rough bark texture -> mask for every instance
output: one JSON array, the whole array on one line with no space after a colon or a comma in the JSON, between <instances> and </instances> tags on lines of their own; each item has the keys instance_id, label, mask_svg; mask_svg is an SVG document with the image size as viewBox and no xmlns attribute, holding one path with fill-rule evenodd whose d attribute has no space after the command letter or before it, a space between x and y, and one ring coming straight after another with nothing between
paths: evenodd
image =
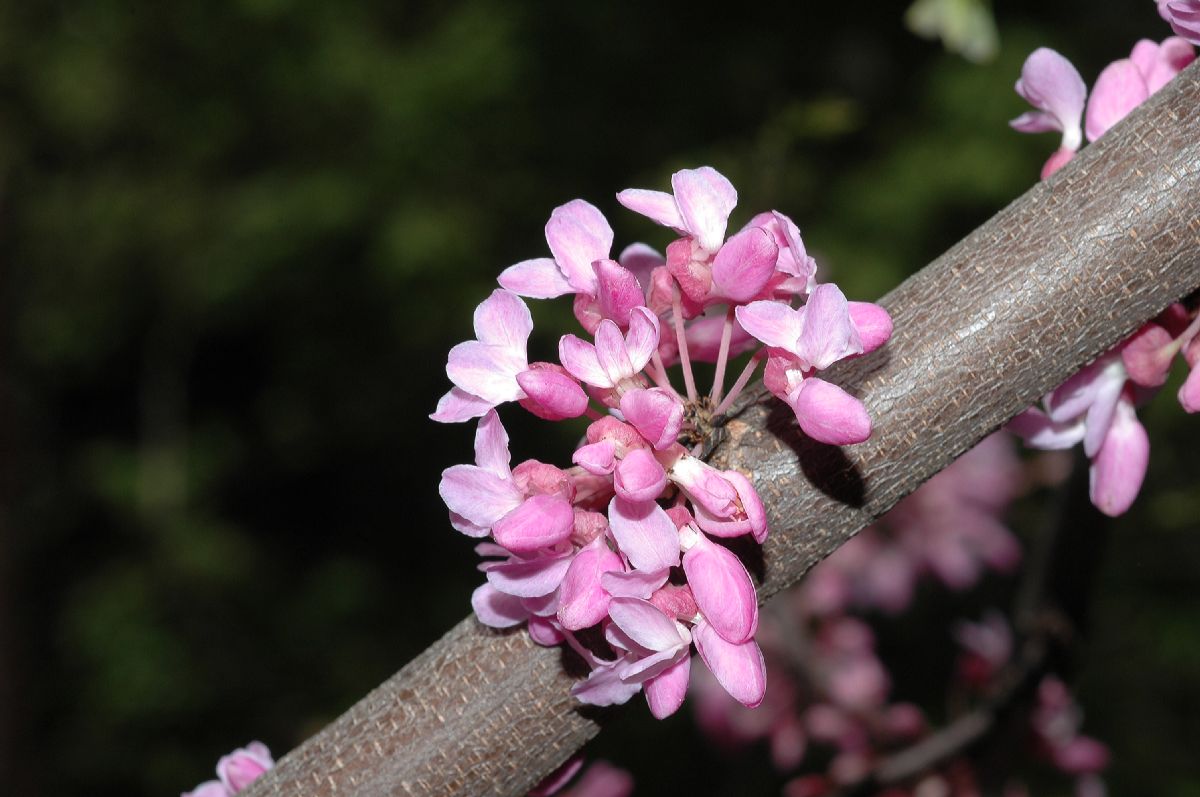
<instances>
[{"instance_id":1,"label":"rough bark texture","mask_svg":"<svg viewBox=\"0 0 1200 797\"><path fill-rule=\"evenodd\" d=\"M759 571L763 599L797 581L808 568L1020 410L1168 305L1200 285L1200 63L1192 67L1049 181L1038 185L881 301L894 317L896 333L885 349L835 371L831 377L862 397L877 425L869 443L843 449L817 445L799 435L787 408L754 397L730 423L717 459L751 474L769 509L772 530ZM281 761L278 767L250 789L248 795L520 795L598 732L601 714L580 710L567 695L573 679L564 673L560 651L536 647L523 632L495 634L467 618L410 664Z\"/></svg>"}]
</instances>

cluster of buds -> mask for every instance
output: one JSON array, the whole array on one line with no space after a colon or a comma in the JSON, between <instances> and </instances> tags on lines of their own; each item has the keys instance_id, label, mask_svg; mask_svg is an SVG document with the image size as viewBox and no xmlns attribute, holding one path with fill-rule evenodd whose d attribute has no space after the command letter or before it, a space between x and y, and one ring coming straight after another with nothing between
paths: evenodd
<instances>
[{"instance_id":1,"label":"cluster of buds","mask_svg":"<svg viewBox=\"0 0 1200 797\"><path fill-rule=\"evenodd\" d=\"M218 779L204 782L191 791L184 793L180 797L232 797L245 789L265 772L273 768L275 763L267 746L260 742L253 741L243 748L239 748L219 759L216 769Z\"/></svg>"},{"instance_id":2,"label":"cluster of buds","mask_svg":"<svg viewBox=\"0 0 1200 797\"><path fill-rule=\"evenodd\" d=\"M596 705L621 704L643 689L654 716L665 717L679 708L688 687L692 646L727 692L747 707L761 703L766 688L763 656L755 638L759 615L754 585L742 562L720 540L747 535L762 544L769 530L763 505L748 477L735 470L716 470L703 456L713 430L765 359L765 387L788 403L806 434L836 445L860 442L870 436L871 423L860 401L816 374L836 362L875 350L891 335L891 320L881 306L847 300L835 284L818 284L815 267L792 220L776 211L759 215L726 239L727 222L738 196L729 181L709 166L673 174L672 193L632 189L617 194L619 203L679 233L663 256L645 244L632 244L611 260L613 232L600 210L580 199L555 208L545 229L551 256L522 261L499 275L500 287L475 310L475 339L454 346L445 368L453 385L431 417L444 423L478 418L474 465L455 465L444 472L439 489L455 529L478 540L487 580L472 596L478 620L499 629L524 623L539 644L568 644L593 670L572 692L580 701ZM511 468L508 437L495 408L511 401L546 421L589 418L583 441L566 469L531 459ZM591 339L568 334L559 339L558 362L529 362L527 347L533 321L523 298L552 298L572 294L574 314ZM691 365L695 361L716 363L712 389L701 395ZM750 354L739 378L725 391L725 371L733 357ZM684 391L673 388L670 368L681 370Z\"/></svg>"},{"instance_id":3,"label":"cluster of buds","mask_svg":"<svg viewBox=\"0 0 1200 797\"><path fill-rule=\"evenodd\" d=\"M1096 507L1112 517L1126 512L1139 492L1149 463L1149 438L1134 412L1163 386L1175 356L1183 355L1191 372L1177 395L1187 413L1200 411L1200 341L1200 315L1178 303L1045 396L1041 408L1032 408L1016 418L1008 427L1033 447L1045 449L1069 448L1081 442L1091 462L1091 500ZM1079 72L1066 58L1049 48L1040 48L1027 58L1016 91L1038 109L1014 119L1011 126L1025 132L1062 131L1062 144L1042 168L1043 180L1071 160L1082 143L1083 133L1093 142L1197 58L1191 42L1200 42L1200 3L1160 0L1159 11L1182 36L1171 36L1159 43L1144 39L1136 43L1129 57L1116 60L1102 71L1089 97Z\"/></svg>"}]
</instances>

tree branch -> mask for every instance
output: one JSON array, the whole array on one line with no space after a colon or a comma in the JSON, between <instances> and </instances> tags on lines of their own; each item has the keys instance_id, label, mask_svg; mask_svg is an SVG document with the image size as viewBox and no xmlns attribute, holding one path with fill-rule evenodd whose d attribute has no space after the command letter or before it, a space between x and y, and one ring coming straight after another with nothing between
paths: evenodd
<instances>
[{"instance_id":1,"label":"tree branch","mask_svg":"<svg viewBox=\"0 0 1200 797\"><path fill-rule=\"evenodd\" d=\"M753 396L729 425L716 459L749 474L768 506L772 534L764 549L760 598L764 599L797 581L810 567L983 437L1172 302L1200 285L1200 66L1196 63L1047 182L1039 184L882 300L895 320L896 334L882 350L838 369L830 377L862 398L877 424L870 442L842 450L803 439L786 407ZM523 631L496 634L468 618L321 732L301 745L251 788L247 795L520 795L597 733L602 712L582 711L567 694L573 680L564 672L559 650L537 647Z\"/></svg>"}]
</instances>

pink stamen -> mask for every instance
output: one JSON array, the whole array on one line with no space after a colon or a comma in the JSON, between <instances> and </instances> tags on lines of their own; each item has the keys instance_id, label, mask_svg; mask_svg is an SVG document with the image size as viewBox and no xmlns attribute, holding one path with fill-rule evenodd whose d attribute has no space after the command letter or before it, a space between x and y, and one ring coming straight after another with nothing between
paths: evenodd
<instances>
[{"instance_id":1,"label":"pink stamen","mask_svg":"<svg viewBox=\"0 0 1200 797\"><path fill-rule=\"evenodd\" d=\"M720 403L714 412L714 415L721 415L729 408L749 381L763 355L763 351L759 350L749 361L735 382L729 393Z\"/></svg>"},{"instance_id":2,"label":"pink stamen","mask_svg":"<svg viewBox=\"0 0 1200 797\"><path fill-rule=\"evenodd\" d=\"M710 394L711 401L715 403L720 402L724 387L724 379L733 327L734 315L734 309L731 305L727 310L719 349L713 385Z\"/></svg>"},{"instance_id":3,"label":"pink stamen","mask_svg":"<svg viewBox=\"0 0 1200 797\"><path fill-rule=\"evenodd\" d=\"M672 285L672 298L673 320L679 351L680 358L688 400L694 402L697 398L697 394L694 377L692 372L684 328L684 322L678 285Z\"/></svg>"}]
</instances>

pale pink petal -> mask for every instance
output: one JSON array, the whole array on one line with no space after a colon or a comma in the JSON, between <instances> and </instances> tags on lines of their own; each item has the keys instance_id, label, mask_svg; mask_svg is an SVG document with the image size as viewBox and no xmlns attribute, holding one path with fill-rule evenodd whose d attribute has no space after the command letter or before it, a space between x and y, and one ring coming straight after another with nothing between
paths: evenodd
<instances>
[{"instance_id":1,"label":"pale pink petal","mask_svg":"<svg viewBox=\"0 0 1200 797\"><path fill-rule=\"evenodd\" d=\"M181 794L181 797L232 797L232 792L221 782L217 780L203 782L191 791Z\"/></svg>"},{"instance_id":2,"label":"pale pink petal","mask_svg":"<svg viewBox=\"0 0 1200 797\"><path fill-rule=\"evenodd\" d=\"M641 371L651 359L658 347L660 331L658 317L646 307L638 307L631 311L629 329L624 341L624 347L633 373Z\"/></svg>"},{"instance_id":3,"label":"pale pink petal","mask_svg":"<svg viewBox=\"0 0 1200 797\"><path fill-rule=\"evenodd\" d=\"M594 264L597 281L597 297L603 317L614 320L620 327L628 326L630 314L635 307L644 305L645 297L641 284L633 273L617 262L609 259L603 259Z\"/></svg>"},{"instance_id":4,"label":"pale pink petal","mask_svg":"<svg viewBox=\"0 0 1200 797\"><path fill-rule=\"evenodd\" d=\"M1041 111L1028 111L1008 122L1012 128L1021 132L1032 133L1055 131L1061 131L1062 127L1061 123L1054 115Z\"/></svg>"},{"instance_id":5,"label":"pale pink petal","mask_svg":"<svg viewBox=\"0 0 1200 797\"><path fill-rule=\"evenodd\" d=\"M599 706L622 705L642 689L641 683L627 683L618 676L615 662L595 668L586 680L576 683L571 690L571 694L585 704Z\"/></svg>"},{"instance_id":6,"label":"pale pink petal","mask_svg":"<svg viewBox=\"0 0 1200 797\"><path fill-rule=\"evenodd\" d=\"M538 616L533 616L529 618L527 630L531 639L536 643L544 647L553 647L563 643L565 635L555 620Z\"/></svg>"},{"instance_id":7,"label":"pale pink petal","mask_svg":"<svg viewBox=\"0 0 1200 797\"><path fill-rule=\"evenodd\" d=\"M494 474L505 480L511 479L509 443L509 437L494 409L488 411L478 423L475 438L475 455L476 465Z\"/></svg>"},{"instance_id":8,"label":"pale pink petal","mask_svg":"<svg viewBox=\"0 0 1200 797\"><path fill-rule=\"evenodd\" d=\"M1165 4L1159 3L1160 13L1164 13L1164 17L1170 24L1175 33L1191 43L1200 46L1200 3L1195 0L1175 0Z\"/></svg>"},{"instance_id":9,"label":"pale pink petal","mask_svg":"<svg viewBox=\"0 0 1200 797\"><path fill-rule=\"evenodd\" d=\"M754 586L745 567L737 557L727 549L710 541L703 534L693 531L696 543L683 554L682 565L697 605L714 630L731 643L738 644L753 638L758 626L758 606Z\"/></svg>"},{"instance_id":10,"label":"pale pink petal","mask_svg":"<svg viewBox=\"0 0 1200 797\"><path fill-rule=\"evenodd\" d=\"M622 553L626 555L634 567L640 570L655 571L678 565L680 560L678 537L674 524L661 507L652 501L641 503L632 503L616 496L610 504L608 515L611 530Z\"/></svg>"},{"instance_id":11,"label":"pale pink petal","mask_svg":"<svg viewBox=\"0 0 1200 797\"><path fill-rule=\"evenodd\" d=\"M1112 63L1101 72L1087 104L1085 131L1090 141L1095 141L1149 96L1149 90L1145 80L1133 62L1128 59L1121 59Z\"/></svg>"},{"instance_id":12,"label":"pale pink petal","mask_svg":"<svg viewBox=\"0 0 1200 797\"><path fill-rule=\"evenodd\" d=\"M574 527L574 512L570 503L561 496L542 494L529 497L518 507L493 524L493 536L500 545L516 553L526 553L554 545L569 537Z\"/></svg>"},{"instance_id":13,"label":"pale pink petal","mask_svg":"<svg viewBox=\"0 0 1200 797\"><path fill-rule=\"evenodd\" d=\"M643 656L632 659L626 659L618 668L619 673L623 680L643 683L656 677L683 659L690 658L690 635L682 638L679 644L661 651L655 651Z\"/></svg>"},{"instance_id":14,"label":"pale pink petal","mask_svg":"<svg viewBox=\"0 0 1200 797\"><path fill-rule=\"evenodd\" d=\"M473 324L476 337L480 342L520 352L522 359L533 327L531 315L525 303L515 294L507 290L497 289L474 310Z\"/></svg>"},{"instance_id":15,"label":"pale pink petal","mask_svg":"<svg viewBox=\"0 0 1200 797\"><path fill-rule=\"evenodd\" d=\"M611 385L615 385L622 380L631 376L639 369L634 369L626 349L625 340L616 324L612 320L604 319L595 332L595 350L598 362Z\"/></svg>"},{"instance_id":16,"label":"pale pink petal","mask_svg":"<svg viewBox=\"0 0 1200 797\"><path fill-rule=\"evenodd\" d=\"M695 520L701 529L712 536L728 538L751 534L757 542L761 543L767 538L768 528L764 506L749 480L738 471L729 470L722 473L722 479L735 489L737 503L732 506L730 511L722 515L713 513L699 502L695 502Z\"/></svg>"},{"instance_id":17,"label":"pale pink petal","mask_svg":"<svg viewBox=\"0 0 1200 797\"><path fill-rule=\"evenodd\" d=\"M861 340L864 354L875 350L885 343L891 336L893 329L893 323L887 311L880 305L868 302L850 301L848 305L848 310L851 321Z\"/></svg>"},{"instance_id":18,"label":"pale pink petal","mask_svg":"<svg viewBox=\"0 0 1200 797\"><path fill-rule=\"evenodd\" d=\"M670 651L686 643L687 639L681 634L678 623L648 601L642 599L621 597L612 599L609 608L609 615L615 624L636 643L649 650L659 652Z\"/></svg>"},{"instance_id":19,"label":"pale pink petal","mask_svg":"<svg viewBox=\"0 0 1200 797\"><path fill-rule=\"evenodd\" d=\"M465 391L495 404L518 399L523 395L516 381L515 375L528 367L524 352L471 340L456 345L450 350L446 367L446 373L455 385Z\"/></svg>"},{"instance_id":20,"label":"pale pink petal","mask_svg":"<svg viewBox=\"0 0 1200 797\"><path fill-rule=\"evenodd\" d=\"M626 501L635 502L653 501L661 495L667 484L666 471L649 449L640 448L629 452L623 459L618 462L615 469L613 486L617 495Z\"/></svg>"},{"instance_id":21,"label":"pale pink petal","mask_svg":"<svg viewBox=\"0 0 1200 797\"><path fill-rule=\"evenodd\" d=\"M460 422L479 417L495 406L495 402L490 402L458 387L454 387L439 400L435 413L428 416L433 420L444 423Z\"/></svg>"},{"instance_id":22,"label":"pale pink petal","mask_svg":"<svg viewBox=\"0 0 1200 797\"><path fill-rule=\"evenodd\" d=\"M598 209L582 199L576 199L554 209L545 229L546 238L552 253L574 291L596 295L596 277L592 265L595 261L608 258L613 238L611 227Z\"/></svg>"},{"instance_id":23,"label":"pale pink petal","mask_svg":"<svg viewBox=\"0 0 1200 797\"><path fill-rule=\"evenodd\" d=\"M560 604L556 615L564 628L574 631L589 627L598 623L607 615L611 595L603 588L601 579L604 574L622 571L623 565L619 556L605 545L601 537L596 542L579 552L574 558L563 579L560 591Z\"/></svg>"},{"instance_id":24,"label":"pale pink petal","mask_svg":"<svg viewBox=\"0 0 1200 797\"><path fill-rule=\"evenodd\" d=\"M1144 73L1148 89L1151 94L1156 92L1170 81L1196 58L1195 50L1189 42L1179 37L1168 37L1158 47L1155 58L1149 71Z\"/></svg>"},{"instance_id":25,"label":"pale pink petal","mask_svg":"<svg viewBox=\"0 0 1200 797\"><path fill-rule=\"evenodd\" d=\"M619 255L618 262L636 277L640 285L647 289L650 285L652 272L656 268L665 265L665 259L662 254L649 245L642 243L633 243L626 247Z\"/></svg>"},{"instance_id":26,"label":"pale pink petal","mask_svg":"<svg viewBox=\"0 0 1200 797\"><path fill-rule=\"evenodd\" d=\"M508 561L491 568L486 573L488 581L493 587L504 593L522 598L538 598L552 594L558 589L571 563L572 556L568 554L558 554L525 560L514 557Z\"/></svg>"},{"instance_id":27,"label":"pale pink petal","mask_svg":"<svg viewBox=\"0 0 1200 797\"><path fill-rule=\"evenodd\" d=\"M648 599L660 588L665 584L669 575L669 568L665 567L656 571L633 570L628 572L609 572L601 575L601 583L605 590L613 597L630 597Z\"/></svg>"},{"instance_id":28,"label":"pale pink petal","mask_svg":"<svg viewBox=\"0 0 1200 797\"><path fill-rule=\"evenodd\" d=\"M790 395L788 403L795 413L801 429L810 437L821 442L833 445L846 445L859 443L869 439L872 429L870 417L861 401L847 393L839 387L814 377L803 381L799 390Z\"/></svg>"},{"instance_id":29,"label":"pale pink petal","mask_svg":"<svg viewBox=\"0 0 1200 797\"><path fill-rule=\"evenodd\" d=\"M553 298L573 292L573 288L568 282L556 262L550 258L538 258L520 262L507 268L500 274L498 281L502 287L520 296L542 299Z\"/></svg>"},{"instance_id":30,"label":"pale pink petal","mask_svg":"<svg viewBox=\"0 0 1200 797\"><path fill-rule=\"evenodd\" d=\"M712 515L719 517L730 517L736 509L737 490L719 471L696 457L682 456L672 467L670 475L672 480L682 488L692 500L698 510L702 509Z\"/></svg>"},{"instance_id":31,"label":"pale pink petal","mask_svg":"<svg viewBox=\"0 0 1200 797\"><path fill-rule=\"evenodd\" d=\"M234 794L245 789L254 781L274 766L274 760L262 744L258 743L254 750L247 748L240 748L221 758L217 765L217 774L222 783Z\"/></svg>"},{"instance_id":32,"label":"pale pink petal","mask_svg":"<svg viewBox=\"0 0 1200 797\"><path fill-rule=\"evenodd\" d=\"M573 335L565 335L560 339L559 348L560 361L566 370L579 380L596 387L609 388L614 386L600 364L595 346Z\"/></svg>"},{"instance_id":33,"label":"pale pink petal","mask_svg":"<svg viewBox=\"0 0 1200 797\"><path fill-rule=\"evenodd\" d=\"M1046 450L1058 450L1070 448L1082 440L1086 430L1082 419L1065 423L1056 423L1038 408L1030 408L1013 418L1004 428L1023 439L1026 444L1034 448Z\"/></svg>"},{"instance_id":34,"label":"pale pink petal","mask_svg":"<svg viewBox=\"0 0 1200 797\"><path fill-rule=\"evenodd\" d=\"M1158 59L1159 45L1148 39L1140 39L1133 47L1129 58L1135 65L1144 78L1148 79Z\"/></svg>"},{"instance_id":35,"label":"pale pink petal","mask_svg":"<svg viewBox=\"0 0 1200 797\"><path fill-rule=\"evenodd\" d=\"M760 293L774 274L779 251L771 233L760 227L754 227L735 234L720 249L713 260L712 275L713 283L720 295L738 303L749 301Z\"/></svg>"},{"instance_id":36,"label":"pale pink petal","mask_svg":"<svg viewBox=\"0 0 1200 797\"><path fill-rule=\"evenodd\" d=\"M483 468L471 465L458 465L445 469L439 485L439 493L449 509L477 526L490 527L506 514L516 508L521 502L521 496L512 483Z\"/></svg>"},{"instance_id":37,"label":"pale pink petal","mask_svg":"<svg viewBox=\"0 0 1200 797\"><path fill-rule=\"evenodd\" d=\"M555 421L578 417L586 411L588 404L588 397L577 381L555 367L526 370L516 375L516 381L527 397L519 402L522 406L542 418Z\"/></svg>"},{"instance_id":38,"label":"pale pink petal","mask_svg":"<svg viewBox=\"0 0 1200 797\"><path fill-rule=\"evenodd\" d=\"M1047 160L1043 166L1039 177L1043 180L1047 179L1075 158L1076 151L1065 147L1059 147Z\"/></svg>"},{"instance_id":39,"label":"pale pink petal","mask_svg":"<svg viewBox=\"0 0 1200 797\"><path fill-rule=\"evenodd\" d=\"M625 393L620 400L621 413L656 450L664 450L676 442L682 425L684 409L683 403L676 394L661 388L653 388L645 390L636 390Z\"/></svg>"},{"instance_id":40,"label":"pale pink petal","mask_svg":"<svg viewBox=\"0 0 1200 797\"><path fill-rule=\"evenodd\" d=\"M1132 405L1123 399L1118 405L1108 434L1093 460L1090 472L1090 495L1092 503L1102 512L1113 517L1123 514L1132 504L1140 490L1147 469L1149 456L1149 441L1146 431L1137 419Z\"/></svg>"},{"instance_id":41,"label":"pale pink petal","mask_svg":"<svg viewBox=\"0 0 1200 797\"><path fill-rule=\"evenodd\" d=\"M610 439L605 439L591 444L585 445L576 450L571 458L573 462L593 474L600 476L611 474L614 470L616 465L616 443Z\"/></svg>"},{"instance_id":42,"label":"pale pink petal","mask_svg":"<svg viewBox=\"0 0 1200 797\"><path fill-rule=\"evenodd\" d=\"M682 234L687 232L686 225L673 196L667 193L643 189L625 189L616 195L617 201L625 207L652 220L661 225L675 229Z\"/></svg>"},{"instance_id":43,"label":"pale pink petal","mask_svg":"<svg viewBox=\"0 0 1200 797\"><path fill-rule=\"evenodd\" d=\"M1053 121L1055 129L1063 131L1063 142L1069 149L1077 149L1082 142L1079 133L1079 124L1087 93L1086 86L1075 67L1059 53L1048 48L1039 48L1028 57L1023 66L1021 77L1016 84L1016 91L1036 108L1047 113Z\"/></svg>"},{"instance_id":44,"label":"pale pink petal","mask_svg":"<svg viewBox=\"0 0 1200 797\"><path fill-rule=\"evenodd\" d=\"M1085 423L1086 430L1083 442L1085 454L1091 458L1098 451L1108 433L1114 417L1118 401L1121 396L1125 383L1123 367L1115 363L1110 369L1106 369L1106 377L1100 381L1092 403L1089 407Z\"/></svg>"},{"instance_id":45,"label":"pale pink petal","mask_svg":"<svg viewBox=\"0 0 1200 797\"><path fill-rule=\"evenodd\" d=\"M822 369L843 358L864 352L864 346L857 330L851 320L848 303L843 293L832 282L816 286L803 309L803 326L794 353L813 368Z\"/></svg>"},{"instance_id":46,"label":"pale pink petal","mask_svg":"<svg viewBox=\"0 0 1200 797\"><path fill-rule=\"evenodd\" d=\"M729 216L737 202L737 192L727 178L711 167L706 166L693 170L682 170L671 176L675 200L685 227L706 251L715 252L719 249L724 238Z\"/></svg>"},{"instance_id":47,"label":"pale pink petal","mask_svg":"<svg viewBox=\"0 0 1200 797\"><path fill-rule=\"evenodd\" d=\"M750 708L758 706L765 696L766 682L765 662L758 646L753 640L737 645L728 642L703 620L692 629L693 640L702 659L724 689L735 699Z\"/></svg>"},{"instance_id":48,"label":"pale pink petal","mask_svg":"<svg viewBox=\"0 0 1200 797\"><path fill-rule=\"evenodd\" d=\"M794 351L803 327L802 316L800 312L781 302L771 301L756 301L744 306L737 307L735 311L737 320L748 333L768 346Z\"/></svg>"},{"instance_id":49,"label":"pale pink petal","mask_svg":"<svg viewBox=\"0 0 1200 797\"><path fill-rule=\"evenodd\" d=\"M520 624L528 619L530 613L522 606L520 598L501 592L489 583L484 583L473 592L471 602L477 619L484 625L495 628L507 628Z\"/></svg>"},{"instance_id":50,"label":"pale pink petal","mask_svg":"<svg viewBox=\"0 0 1200 797\"><path fill-rule=\"evenodd\" d=\"M1048 416L1055 422L1069 421L1087 412L1106 382L1123 382L1123 373L1114 354L1106 354L1074 374L1048 396L1046 403Z\"/></svg>"},{"instance_id":51,"label":"pale pink petal","mask_svg":"<svg viewBox=\"0 0 1200 797\"><path fill-rule=\"evenodd\" d=\"M651 713L656 719L664 719L679 709L686 695L690 677L691 656L685 653L680 659L643 684L643 687Z\"/></svg>"}]
</instances>

